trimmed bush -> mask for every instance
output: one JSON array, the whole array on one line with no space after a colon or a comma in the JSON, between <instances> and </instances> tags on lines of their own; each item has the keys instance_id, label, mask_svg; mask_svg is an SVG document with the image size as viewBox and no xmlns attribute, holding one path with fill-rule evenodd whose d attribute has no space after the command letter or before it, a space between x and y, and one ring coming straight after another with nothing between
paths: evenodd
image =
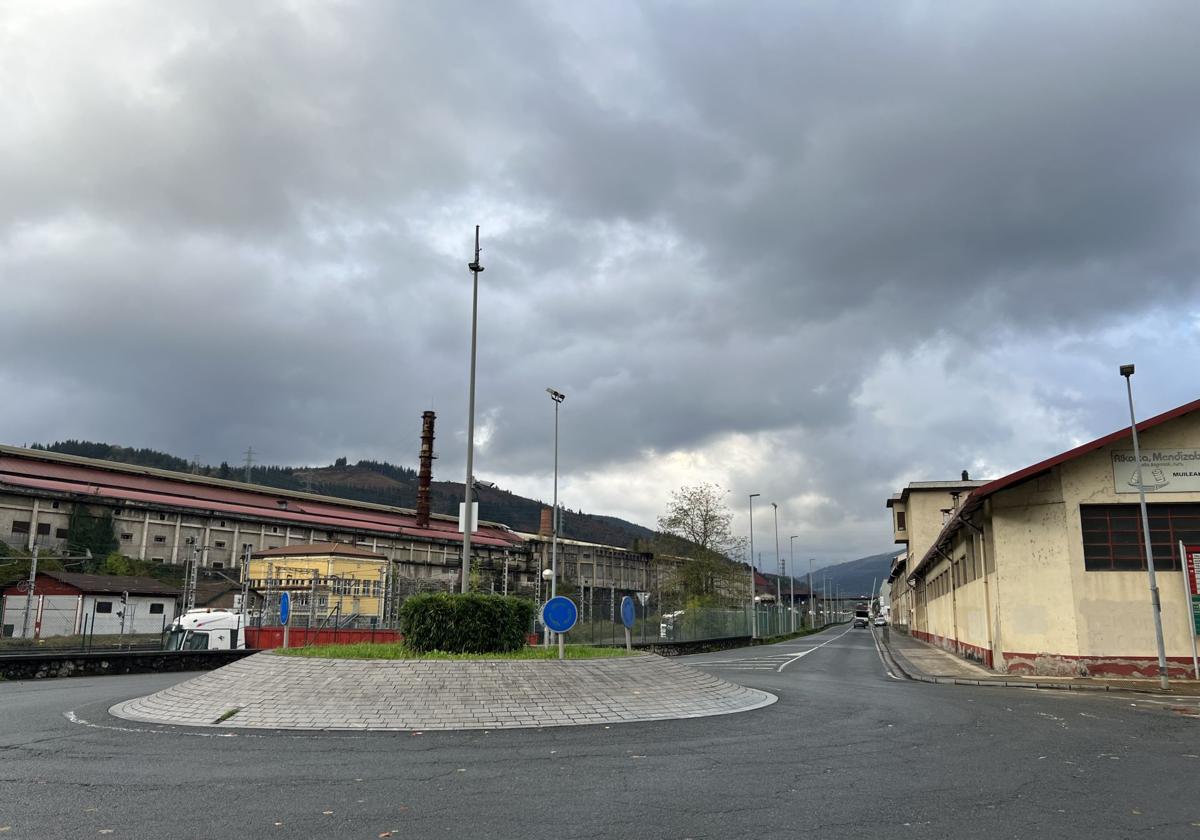
<instances>
[{"instance_id":1,"label":"trimmed bush","mask_svg":"<svg viewBox=\"0 0 1200 840\"><path fill-rule=\"evenodd\" d=\"M532 602L513 597L473 594L427 593L411 596L401 605L400 622L406 645L418 652L441 651L452 653L487 653L515 651L525 646L535 607Z\"/></svg>"}]
</instances>

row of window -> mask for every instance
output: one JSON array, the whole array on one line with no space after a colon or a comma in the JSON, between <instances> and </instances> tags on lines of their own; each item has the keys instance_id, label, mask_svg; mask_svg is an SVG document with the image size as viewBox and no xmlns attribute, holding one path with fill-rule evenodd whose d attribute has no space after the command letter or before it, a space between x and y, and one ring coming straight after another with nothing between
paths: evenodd
<instances>
[{"instance_id":1,"label":"row of window","mask_svg":"<svg viewBox=\"0 0 1200 840\"><path fill-rule=\"evenodd\" d=\"M1085 569L1091 571L1139 571L1147 568L1144 537L1139 504L1119 504L1115 505L1080 505ZM1155 567L1160 570L1176 570L1180 569L1179 544L1200 544L1200 504L1148 504L1149 531Z\"/></svg>"},{"instance_id":2,"label":"row of window","mask_svg":"<svg viewBox=\"0 0 1200 840\"><path fill-rule=\"evenodd\" d=\"M18 521L14 520L12 524L11 531L11 535L30 535L32 525L31 521ZM50 523L38 523L36 529L37 536L50 536L52 528ZM54 530L55 539L66 539L69 531L65 528L58 528Z\"/></svg>"},{"instance_id":3,"label":"row of window","mask_svg":"<svg viewBox=\"0 0 1200 840\"><path fill-rule=\"evenodd\" d=\"M326 589L335 595L358 597L380 597L382 593L382 582L378 580L367 580L321 577L317 577L316 586L321 589ZM250 579L249 587L261 591L287 585L293 586L302 585L308 586L312 584L311 578L273 578L271 579Z\"/></svg>"},{"instance_id":4,"label":"row of window","mask_svg":"<svg viewBox=\"0 0 1200 840\"><path fill-rule=\"evenodd\" d=\"M95 601L94 613L99 614L113 614L115 601ZM165 605L162 603L150 603L148 613L152 615L159 615L164 614L164 609Z\"/></svg>"}]
</instances>

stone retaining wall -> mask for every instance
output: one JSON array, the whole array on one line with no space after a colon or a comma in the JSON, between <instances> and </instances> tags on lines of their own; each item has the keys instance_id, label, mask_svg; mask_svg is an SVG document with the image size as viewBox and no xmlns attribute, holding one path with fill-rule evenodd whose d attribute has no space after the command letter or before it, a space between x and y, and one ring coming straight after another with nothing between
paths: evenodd
<instances>
[{"instance_id":1,"label":"stone retaining wall","mask_svg":"<svg viewBox=\"0 0 1200 840\"><path fill-rule=\"evenodd\" d=\"M22 654L0 657L0 678L7 680L38 679L60 677L210 670L224 666L257 652L253 650L222 650L218 651L131 651Z\"/></svg>"}]
</instances>

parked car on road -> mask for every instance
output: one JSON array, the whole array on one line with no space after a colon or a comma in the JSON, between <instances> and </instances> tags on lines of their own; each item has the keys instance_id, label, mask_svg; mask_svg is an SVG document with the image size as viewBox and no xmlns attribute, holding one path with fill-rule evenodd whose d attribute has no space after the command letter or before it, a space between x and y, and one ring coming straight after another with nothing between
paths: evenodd
<instances>
[{"instance_id":1,"label":"parked car on road","mask_svg":"<svg viewBox=\"0 0 1200 840\"><path fill-rule=\"evenodd\" d=\"M887 620L882 616L877 616L874 620L874 625L882 627L883 626L887 626Z\"/></svg>"}]
</instances>

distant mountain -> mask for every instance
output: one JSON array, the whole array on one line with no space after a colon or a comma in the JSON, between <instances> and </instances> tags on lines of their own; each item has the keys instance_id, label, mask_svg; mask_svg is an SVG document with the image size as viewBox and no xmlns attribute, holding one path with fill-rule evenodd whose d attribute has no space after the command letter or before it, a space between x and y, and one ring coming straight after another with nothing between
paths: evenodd
<instances>
[{"instance_id":1,"label":"distant mountain","mask_svg":"<svg viewBox=\"0 0 1200 840\"><path fill-rule=\"evenodd\" d=\"M831 593L836 585L843 594L860 595L866 596L872 594L872 584L876 593L890 571L892 560L900 550L894 550L822 568L814 572L814 586L819 592L823 581L827 576Z\"/></svg>"},{"instance_id":2,"label":"distant mountain","mask_svg":"<svg viewBox=\"0 0 1200 840\"><path fill-rule=\"evenodd\" d=\"M350 465L345 458L339 458L332 465L321 467L302 467L254 465L251 469L251 483L411 509L416 505L417 473L414 469L383 462L363 460ZM238 481L244 478L244 469L224 462L216 466L204 465L151 449L137 449L96 442L69 440L46 445L35 444L30 448ZM632 548L636 541L654 538L654 530L612 516L589 514L562 508L560 535L566 538ZM505 524L517 531L537 533L540 524L541 510L549 505L541 501L520 496L498 487L478 486L476 492L480 507L480 519ZM431 509L435 513L457 516L463 493L463 483L434 481L431 486Z\"/></svg>"}]
</instances>

